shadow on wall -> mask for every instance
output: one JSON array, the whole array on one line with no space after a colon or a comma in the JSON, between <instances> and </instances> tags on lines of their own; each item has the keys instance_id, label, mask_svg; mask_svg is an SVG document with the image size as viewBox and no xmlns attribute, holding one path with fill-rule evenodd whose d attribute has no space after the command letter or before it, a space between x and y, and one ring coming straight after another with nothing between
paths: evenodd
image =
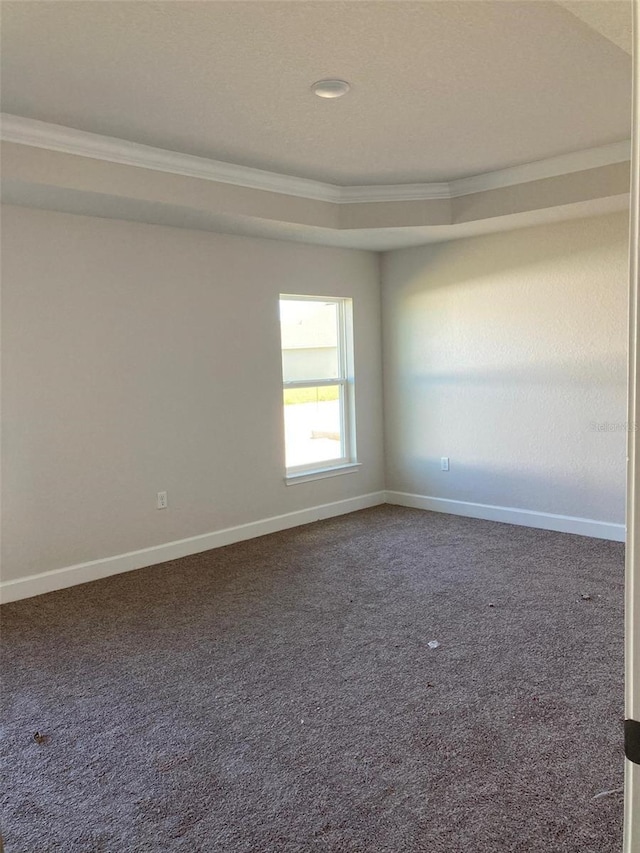
<instances>
[{"instance_id":1,"label":"shadow on wall","mask_svg":"<svg viewBox=\"0 0 640 853\"><path fill-rule=\"evenodd\" d=\"M383 259L385 332L384 337L387 483L391 490L621 523L623 519L626 470L627 216L620 215L570 222L390 253ZM451 472L440 473L440 455L451 457Z\"/></svg>"},{"instance_id":2,"label":"shadow on wall","mask_svg":"<svg viewBox=\"0 0 640 853\"><path fill-rule=\"evenodd\" d=\"M626 454L625 385L611 379L612 364L592 366L593 380L566 377L564 367L558 367L558 378L549 380L550 367L540 368L539 372L501 370L409 375L387 395L387 432L392 437L387 456L387 488L406 492L623 523L624 517ZM441 455L451 458L450 472L440 471Z\"/></svg>"},{"instance_id":3,"label":"shadow on wall","mask_svg":"<svg viewBox=\"0 0 640 853\"><path fill-rule=\"evenodd\" d=\"M598 358L538 358L533 365L524 359L519 363L515 357L507 364L475 364L470 361L447 369L434 364L433 369L423 362L421 370L401 378L401 382L408 387L456 386L473 388L482 387L488 390L492 387L511 390L512 395L518 395L521 389L527 390L536 386L548 392L550 387L554 387L561 392L570 391L578 386L584 389L600 386L617 394L621 391L626 393L626 381L620 370L620 356L616 354L603 354Z\"/></svg>"},{"instance_id":4,"label":"shadow on wall","mask_svg":"<svg viewBox=\"0 0 640 853\"><path fill-rule=\"evenodd\" d=\"M499 469L457 461L454 457L450 457L450 470L444 473L440 468L441 457L429 456L417 457L413 456L403 460L389 474L387 489L422 496L577 517L623 525L625 518L625 493L616 482L604 483L586 471L570 474L559 472L554 475L547 471ZM576 506L581 508L577 514Z\"/></svg>"}]
</instances>

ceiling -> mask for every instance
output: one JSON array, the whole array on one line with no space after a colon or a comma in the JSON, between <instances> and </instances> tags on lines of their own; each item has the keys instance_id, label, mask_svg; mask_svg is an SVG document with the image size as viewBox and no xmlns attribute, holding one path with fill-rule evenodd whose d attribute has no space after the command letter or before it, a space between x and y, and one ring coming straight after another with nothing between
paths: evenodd
<instances>
[{"instance_id":1,"label":"ceiling","mask_svg":"<svg viewBox=\"0 0 640 853\"><path fill-rule=\"evenodd\" d=\"M630 2L603 2L603 0L556 0L563 6L595 30L606 37L630 55L632 54L632 43L633 39L632 26L632 11Z\"/></svg>"},{"instance_id":2,"label":"ceiling","mask_svg":"<svg viewBox=\"0 0 640 853\"><path fill-rule=\"evenodd\" d=\"M289 0L181 2L38 2L4 0L2 7L2 108L5 112L189 154L340 185L371 185L452 180L627 139L630 133L631 59L625 50L632 4L615 0L504 2L424 0L420 2L369 2L365 0ZM326 76L342 76L354 85L350 94L337 101L318 100L309 90L311 83Z\"/></svg>"}]
</instances>

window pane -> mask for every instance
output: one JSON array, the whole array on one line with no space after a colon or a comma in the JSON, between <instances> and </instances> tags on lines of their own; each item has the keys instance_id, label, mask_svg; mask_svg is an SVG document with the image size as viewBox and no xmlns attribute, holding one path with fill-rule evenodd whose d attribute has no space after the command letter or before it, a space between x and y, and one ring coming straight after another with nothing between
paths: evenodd
<instances>
[{"instance_id":1,"label":"window pane","mask_svg":"<svg viewBox=\"0 0 640 853\"><path fill-rule=\"evenodd\" d=\"M323 379L331 379L340 377L338 349L338 304L333 302L282 299L280 303L283 369L284 381Z\"/></svg>"},{"instance_id":2,"label":"window pane","mask_svg":"<svg viewBox=\"0 0 640 853\"><path fill-rule=\"evenodd\" d=\"M331 386L311 387L284 390L284 405L286 460L286 468L343 459L341 404L342 387L338 385Z\"/></svg>"}]
</instances>

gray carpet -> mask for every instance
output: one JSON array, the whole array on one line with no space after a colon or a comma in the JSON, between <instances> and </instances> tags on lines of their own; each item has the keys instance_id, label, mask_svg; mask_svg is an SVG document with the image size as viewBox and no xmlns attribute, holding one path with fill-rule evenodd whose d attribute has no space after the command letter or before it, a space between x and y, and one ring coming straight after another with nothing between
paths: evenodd
<instances>
[{"instance_id":1,"label":"gray carpet","mask_svg":"<svg viewBox=\"0 0 640 853\"><path fill-rule=\"evenodd\" d=\"M622 795L593 796L622 786L623 646L623 545L598 540L384 506L2 607L4 734L1 753L3 825L6 853L117 853L152 851L224 853L463 853L620 853Z\"/></svg>"}]
</instances>

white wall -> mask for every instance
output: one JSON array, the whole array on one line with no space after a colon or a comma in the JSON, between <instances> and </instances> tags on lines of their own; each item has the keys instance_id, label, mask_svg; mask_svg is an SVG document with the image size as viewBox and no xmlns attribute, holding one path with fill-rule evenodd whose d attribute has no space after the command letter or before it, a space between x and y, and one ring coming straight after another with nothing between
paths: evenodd
<instances>
[{"instance_id":1,"label":"white wall","mask_svg":"<svg viewBox=\"0 0 640 853\"><path fill-rule=\"evenodd\" d=\"M3 342L2 577L9 580L118 554L383 489L379 275L377 255L371 253L237 237L6 206L3 212ZM358 450L362 468L356 473L285 487L278 298L280 292L354 297L354 308ZM158 512L155 505L157 491L168 490L169 509Z\"/></svg>"},{"instance_id":2,"label":"white wall","mask_svg":"<svg viewBox=\"0 0 640 853\"><path fill-rule=\"evenodd\" d=\"M628 222L626 214L549 225L389 253L383 257L383 287L386 472L388 490L623 523L625 497L626 341L628 270ZM450 456L450 472L440 472L440 456ZM593 425L616 425L616 431L598 431Z\"/></svg>"},{"instance_id":3,"label":"white wall","mask_svg":"<svg viewBox=\"0 0 640 853\"><path fill-rule=\"evenodd\" d=\"M6 206L3 212L2 579L7 581L384 490L378 257L371 253L236 237ZM387 253L382 257L387 490L583 517L622 524L624 518L625 435L622 428L597 430L592 425L623 425L626 411L627 217L619 214ZM359 457L363 464L357 473L286 487L284 481L278 295L281 291L354 297ZM155 510L156 491L169 492L169 510ZM451 457L451 471L439 471L442 455Z\"/></svg>"}]
</instances>

